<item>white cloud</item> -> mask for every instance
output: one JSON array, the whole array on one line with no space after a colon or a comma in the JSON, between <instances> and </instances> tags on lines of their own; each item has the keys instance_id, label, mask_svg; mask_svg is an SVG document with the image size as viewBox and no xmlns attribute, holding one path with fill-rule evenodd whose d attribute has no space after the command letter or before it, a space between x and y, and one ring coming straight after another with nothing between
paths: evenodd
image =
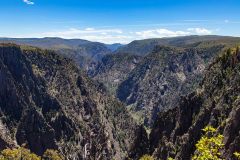
<instances>
[{"instance_id":1,"label":"white cloud","mask_svg":"<svg viewBox=\"0 0 240 160\"><path fill-rule=\"evenodd\" d=\"M30 0L23 0L23 2L29 5L35 5L33 4L35 3Z\"/></svg>"},{"instance_id":2,"label":"white cloud","mask_svg":"<svg viewBox=\"0 0 240 160\"><path fill-rule=\"evenodd\" d=\"M194 34L195 33L199 35L205 35L212 34L212 31L204 28L188 28L187 30L192 32Z\"/></svg>"},{"instance_id":3,"label":"white cloud","mask_svg":"<svg viewBox=\"0 0 240 160\"><path fill-rule=\"evenodd\" d=\"M92 41L97 41L107 43L113 43L117 42L124 43L128 43L132 39L134 38L128 35L124 35L122 30L118 29L101 29L89 28L81 29L71 28L69 29L64 31L48 32L42 33L37 37L58 37L65 38L69 39L74 38L86 39Z\"/></svg>"},{"instance_id":4,"label":"white cloud","mask_svg":"<svg viewBox=\"0 0 240 160\"><path fill-rule=\"evenodd\" d=\"M150 38L155 38L170 37L183 36L190 35L191 33L187 31L174 31L166 29L155 29L153 30L148 30L136 32L136 34L138 37L139 38L145 38L143 39Z\"/></svg>"},{"instance_id":5,"label":"white cloud","mask_svg":"<svg viewBox=\"0 0 240 160\"><path fill-rule=\"evenodd\" d=\"M93 31L95 29L93 28L86 28L85 30L89 31Z\"/></svg>"},{"instance_id":6,"label":"white cloud","mask_svg":"<svg viewBox=\"0 0 240 160\"><path fill-rule=\"evenodd\" d=\"M41 33L22 36L16 36L19 37L26 37L24 38L31 37L40 37L38 38L47 37L59 37L69 39L84 39L92 41L96 41L106 43L128 43L134 40L137 40L151 38L173 37L181 36L196 35L203 35L212 34L213 32L217 32L217 30L209 30L205 28L190 28L183 30L172 30L165 28L160 28L148 30L130 31L124 31L120 29L115 28L99 29L98 29L90 27L84 29L70 28L66 30L58 31L47 32Z\"/></svg>"},{"instance_id":7,"label":"white cloud","mask_svg":"<svg viewBox=\"0 0 240 160\"><path fill-rule=\"evenodd\" d=\"M183 36L192 35L203 35L212 34L212 31L209 30L204 28L189 28L186 30L180 30L176 31L163 28L159 28L161 29L146 30L137 32L135 32L137 36L138 39L154 38L171 37Z\"/></svg>"},{"instance_id":8,"label":"white cloud","mask_svg":"<svg viewBox=\"0 0 240 160\"><path fill-rule=\"evenodd\" d=\"M124 44L128 43L134 39L134 37L125 35L95 35L97 36L93 35L88 35L80 37L83 39L88 39L86 40L101 42L109 44L116 43L120 43Z\"/></svg>"},{"instance_id":9,"label":"white cloud","mask_svg":"<svg viewBox=\"0 0 240 160\"><path fill-rule=\"evenodd\" d=\"M93 34L110 33L121 34L122 32L122 30L118 29L98 29L90 28L82 29L84 30L73 28L68 29L70 30L55 32L49 32L43 33L43 34L51 36L62 36L67 38L79 36L86 34Z\"/></svg>"}]
</instances>

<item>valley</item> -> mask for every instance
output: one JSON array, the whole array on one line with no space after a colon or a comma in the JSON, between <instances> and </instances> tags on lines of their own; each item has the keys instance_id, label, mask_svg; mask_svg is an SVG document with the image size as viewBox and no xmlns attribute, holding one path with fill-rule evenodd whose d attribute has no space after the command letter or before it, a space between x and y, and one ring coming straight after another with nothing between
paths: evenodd
<instances>
[{"instance_id":1,"label":"valley","mask_svg":"<svg viewBox=\"0 0 240 160\"><path fill-rule=\"evenodd\" d=\"M233 153L239 150L239 122L238 118L239 82L240 51L237 47L240 46L240 38L219 36L187 36L182 37L151 39L134 41L128 44L107 44L77 39L45 38L35 39L28 39L2 38L0 48L0 149L13 148L24 145L34 153L40 156L48 149L53 149L59 151L67 159L89 159L93 160L98 159L132 159L137 160L144 155L150 155L157 159L165 160L169 158L190 160L196 149L195 145L201 137L201 130L209 124L217 129L217 133L224 134L224 158L233 159ZM88 154L84 153L87 148Z\"/></svg>"},{"instance_id":2,"label":"valley","mask_svg":"<svg viewBox=\"0 0 240 160\"><path fill-rule=\"evenodd\" d=\"M0 0L0 143L0 160L240 160L240 14L239 10L240 0L97 0Z\"/></svg>"}]
</instances>

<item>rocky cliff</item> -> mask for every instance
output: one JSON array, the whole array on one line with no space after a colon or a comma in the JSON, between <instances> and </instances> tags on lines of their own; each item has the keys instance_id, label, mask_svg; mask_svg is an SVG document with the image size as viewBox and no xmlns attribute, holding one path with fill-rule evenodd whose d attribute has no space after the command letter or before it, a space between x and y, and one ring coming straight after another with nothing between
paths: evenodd
<instances>
[{"instance_id":1,"label":"rocky cliff","mask_svg":"<svg viewBox=\"0 0 240 160\"><path fill-rule=\"evenodd\" d=\"M136 119L140 119L146 126L151 126L156 119L158 113L163 110L175 107L178 102L181 95L187 94L194 90L202 78L202 75L205 69L211 61L225 46L220 44L218 45L213 45L201 47L182 48L158 46L153 52L145 57L119 86L117 92L117 97L128 105Z\"/></svg>"},{"instance_id":2,"label":"rocky cliff","mask_svg":"<svg viewBox=\"0 0 240 160\"><path fill-rule=\"evenodd\" d=\"M116 54L110 54L103 57L102 59L93 69L88 72L90 76L91 77L96 80L104 84L108 90L111 94L116 95L116 91L119 85L127 78L129 74L138 64L142 59L144 57L129 54L127 53L120 53Z\"/></svg>"},{"instance_id":3,"label":"rocky cliff","mask_svg":"<svg viewBox=\"0 0 240 160\"><path fill-rule=\"evenodd\" d=\"M0 150L9 147L14 147L24 144L32 151L40 155L47 149L57 149L67 158L74 159L82 159L85 154L85 149L89 150L89 155L87 155L89 159L122 159L130 153L136 156L135 151L131 152L133 146L141 141L135 136L144 131L135 123L121 103L106 94L103 87L89 79L84 73L77 68L71 60L61 57L52 51L29 47L21 47L11 44L0 44L0 131Z\"/></svg>"},{"instance_id":4,"label":"rocky cliff","mask_svg":"<svg viewBox=\"0 0 240 160\"><path fill-rule=\"evenodd\" d=\"M218 129L218 133L224 134L224 150L221 152L224 154L224 158L229 159L234 159L233 153L240 150L240 121L239 117L240 105L240 89L239 85L240 81L240 52L234 49L220 55L210 66L207 71L202 82L197 90L187 96L181 98L179 106L173 109L160 113L150 135L151 154L158 158L164 160L168 157L185 160L190 159L195 150L195 145L202 135L202 130L205 126L210 125Z\"/></svg>"}]
</instances>

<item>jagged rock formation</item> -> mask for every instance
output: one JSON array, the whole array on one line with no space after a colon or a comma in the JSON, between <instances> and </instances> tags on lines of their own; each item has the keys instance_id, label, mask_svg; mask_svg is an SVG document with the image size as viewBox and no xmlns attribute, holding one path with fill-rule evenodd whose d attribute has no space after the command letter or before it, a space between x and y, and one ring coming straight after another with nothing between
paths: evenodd
<instances>
[{"instance_id":1,"label":"jagged rock formation","mask_svg":"<svg viewBox=\"0 0 240 160\"><path fill-rule=\"evenodd\" d=\"M158 46L153 52L145 57L120 85L117 91L117 96L120 100L124 102L130 107L133 114L136 119L140 119L147 126L151 126L156 119L158 113L163 110L175 107L178 102L181 95L187 94L191 92L197 86L201 79L205 68L209 63L224 47L224 45L209 45L211 46L188 48L178 48Z\"/></svg>"},{"instance_id":2,"label":"jagged rock formation","mask_svg":"<svg viewBox=\"0 0 240 160\"><path fill-rule=\"evenodd\" d=\"M142 57L140 56L131 55L127 53L117 53L119 54L114 54L106 55L106 56L102 58L101 62L98 63L95 68L89 71L89 75L94 79L104 84L108 90L111 94L115 95L116 90L121 82L125 80L130 72L135 68L140 61L141 61Z\"/></svg>"},{"instance_id":3,"label":"jagged rock formation","mask_svg":"<svg viewBox=\"0 0 240 160\"><path fill-rule=\"evenodd\" d=\"M239 117L240 105L240 89L239 85L240 81L240 52L235 51L231 52L225 53L220 56L211 64L204 77L204 79L201 83L199 88L194 92L185 97L182 97L179 107L160 113L156 122L150 135L151 154L160 159L165 160L169 157L182 160L186 160L190 159L195 150L195 144L200 139L202 132L201 130L207 125L211 125L216 128L218 128L218 132L224 135L224 141L225 147L222 152L226 159L234 159L233 153L240 150L240 121Z\"/></svg>"},{"instance_id":4,"label":"jagged rock formation","mask_svg":"<svg viewBox=\"0 0 240 160\"><path fill-rule=\"evenodd\" d=\"M89 159L122 159L130 153L135 143L140 143L139 138L135 136L144 131L135 123L121 103L105 94L103 87L88 78L74 65L72 61L56 54L55 52L31 47L21 47L11 44L1 44L0 47L0 135L0 149L24 144L34 152L40 155L48 148L57 149L67 158L72 159L82 159L85 153L85 146L90 151Z\"/></svg>"}]
</instances>

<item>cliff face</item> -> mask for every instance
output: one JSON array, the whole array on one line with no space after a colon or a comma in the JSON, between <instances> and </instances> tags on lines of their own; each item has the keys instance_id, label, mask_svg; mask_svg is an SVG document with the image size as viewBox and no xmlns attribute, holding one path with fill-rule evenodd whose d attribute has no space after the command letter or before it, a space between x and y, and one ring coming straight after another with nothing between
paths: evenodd
<instances>
[{"instance_id":1,"label":"cliff face","mask_svg":"<svg viewBox=\"0 0 240 160\"><path fill-rule=\"evenodd\" d=\"M221 51L224 46L222 45L214 45L209 47L187 48L182 48L164 47L160 46L156 47L152 53L145 57L119 86L117 92L117 96L120 100L124 102L130 107L132 112L136 118L144 122L144 124L151 127L153 123L156 119L158 113L164 110L175 107L179 101L180 95L184 95L189 93L193 91L201 80L203 72L213 58Z\"/></svg>"},{"instance_id":2,"label":"cliff face","mask_svg":"<svg viewBox=\"0 0 240 160\"><path fill-rule=\"evenodd\" d=\"M183 159L185 160L190 159L195 150L195 145L202 135L202 129L209 124L218 129L218 132L224 135L224 141L225 147L223 151L225 159L234 159L233 153L240 150L240 121L239 117L240 105L240 89L239 85L240 79L240 53L235 51L231 53L224 53L213 62L209 67L199 88L193 93L181 98L179 107L160 113L151 133L150 136L151 153L156 157L164 160L168 157L172 157L176 159Z\"/></svg>"},{"instance_id":3,"label":"cliff face","mask_svg":"<svg viewBox=\"0 0 240 160\"><path fill-rule=\"evenodd\" d=\"M116 91L118 87L127 77L132 70L139 64L143 57L139 56L131 55L127 53L119 53L117 54L111 54L104 56L100 62L90 71L89 70L89 75L94 79L104 84L108 90L111 94L116 95Z\"/></svg>"},{"instance_id":4,"label":"cliff face","mask_svg":"<svg viewBox=\"0 0 240 160\"><path fill-rule=\"evenodd\" d=\"M0 149L24 144L34 152L40 155L48 148L57 149L67 158L74 159L72 158L82 159L84 155L84 150L86 146L90 153L89 159L121 159L131 152L133 144L138 141L136 135L141 132L141 127L138 127L121 103L105 94L101 85L95 83L85 76L71 61L60 56L51 51L25 47L21 48L18 46L10 44L1 44L0 47L0 134Z\"/></svg>"}]
</instances>

